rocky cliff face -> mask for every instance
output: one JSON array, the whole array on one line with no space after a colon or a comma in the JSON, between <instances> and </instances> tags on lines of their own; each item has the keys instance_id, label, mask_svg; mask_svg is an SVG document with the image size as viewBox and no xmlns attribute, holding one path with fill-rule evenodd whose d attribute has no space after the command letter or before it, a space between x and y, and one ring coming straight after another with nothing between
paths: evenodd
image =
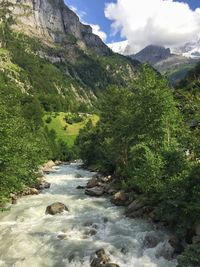
<instances>
[{"instance_id":1,"label":"rocky cliff face","mask_svg":"<svg viewBox=\"0 0 200 267\"><path fill-rule=\"evenodd\" d=\"M141 62L148 63L152 65L153 65L156 63L166 59L170 57L171 55L170 49L169 48L167 49L163 47L153 45L149 45L151 46L148 46L135 55L133 57Z\"/></svg>"},{"instance_id":2,"label":"rocky cliff face","mask_svg":"<svg viewBox=\"0 0 200 267\"><path fill-rule=\"evenodd\" d=\"M8 63L6 71L9 78L15 75L17 85L22 84L19 89L24 92L27 92L26 84L29 84L29 93L37 97L45 109L59 110L59 106L63 108L75 109L83 104L90 105L95 101L101 92L111 85L116 86L131 87L132 81L136 76L139 70L140 63L112 52L102 41L98 36L92 33L92 29L89 25L85 25L80 22L78 16L64 4L64 0L0 0L0 27L0 44L2 42L7 58ZM15 74L11 68L10 62L15 66L14 69L20 70ZM5 61L2 68L5 70ZM9 34L5 34L5 28Z\"/></svg>"},{"instance_id":3,"label":"rocky cliff face","mask_svg":"<svg viewBox=\"0 0 200 267\"><path fill-rule=\"evenodd\" d=\"M48 44L53 43L59 43L65 45L69 47L72 43L82 50L86 51L88 48L99 54L104 55L110 54L111 50L106 46L100 38L92 33L92 29L89 25L85 25L80 22L78 16L71 10L65 5L63 0L7 0L11 4L10 9L14 17L16 22L15 29L20 30L29 35L36 36ZM0 2L5 1L5 0L0 0Z\"/></svg>"}]
</instances>

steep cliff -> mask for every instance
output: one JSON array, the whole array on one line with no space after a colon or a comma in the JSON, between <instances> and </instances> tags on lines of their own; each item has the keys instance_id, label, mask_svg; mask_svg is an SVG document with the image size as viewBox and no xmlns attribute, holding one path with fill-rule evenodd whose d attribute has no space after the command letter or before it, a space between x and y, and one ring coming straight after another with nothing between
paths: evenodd
<instances>
[{"instance_id":1,"label":"steep cliff","mask_svg":"<svg viewBox=\"0 0 200 267\"><path fill-rule=\"evenodd\" d=\"M92 29L89 25L85 25L80 22L78 16L71 10L65 5L63 0L8 0L11 4L10 9L15 18L16 23L15 28L16 30L20 30L24 33L37 37L48 44L52 42L68 46L68 50L72 41L74 41L74 45L84 51L88 48L93 50L96 53L103 55L107 55L111 53L111 51L103 42L98 36L92 33Z\"/></svg>"},{"instance_id":2,"label":"steep cliff","mask_svg":"<svg viewBox=\"0 0 200 267\"><path fill-rule=\"evenodd\" d=\"M2 53L9 59L8 64L1 64L0 71L6 71L4 66L8 66L6 70L10 79L14 73L21 91L27 92L27 88L26 84L29 84L29 93L37 97L40 101L45 109L58 110L69 110L80 105L91 106L98 96L100 92L111 85L127 87L131 85L132 81L137 74L139 63L133 60L114 53L103 42L98 36L92 33L92 29L89 25L85 25L80 22L78 16L65 5L63 0L0 0L0 45L3 49ZM9 66L15 66L13 71Z\"/></svg>"}]
</instances>

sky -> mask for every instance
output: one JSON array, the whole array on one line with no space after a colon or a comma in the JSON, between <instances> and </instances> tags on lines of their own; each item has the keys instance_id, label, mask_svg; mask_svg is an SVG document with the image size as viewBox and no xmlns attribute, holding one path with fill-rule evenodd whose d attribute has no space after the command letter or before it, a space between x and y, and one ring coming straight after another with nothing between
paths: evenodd
<instances>
[{"instance_id":1,"label":"sky","mask_svg":"<svg viewBox=\"0 0 200 267\"><path fill-rule=\"evenodd\" d=\"M155 44L170 47L174 47L183 45L191 40L200 38L200 0L65 0L66 4L78 14L83 23L91 25L94 33L99 35L105 43L112 43L124 40L128 40L128 42L133 48L133 50L139 50L150 44Z\"/></svg>"}]
</instances>

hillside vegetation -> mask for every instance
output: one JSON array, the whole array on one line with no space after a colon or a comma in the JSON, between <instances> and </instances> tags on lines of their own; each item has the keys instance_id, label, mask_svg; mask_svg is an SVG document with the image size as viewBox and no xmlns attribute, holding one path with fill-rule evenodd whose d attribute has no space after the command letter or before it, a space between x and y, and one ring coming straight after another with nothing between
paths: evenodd
<instances>
[{"instance_id":1,"label":"hillside vegetation","mask_svg":"<svg viewBox=\"0 0 200 267\"><path fill-rule=\"evenodd\" d=\"M72 148L78 135L80 130L91 120L91 121L95 126L98 120L98 116L97 115L93 115L81 113L82 114L68 113L61 112L59 113L46 113L43 118L43 120L49 131L53 130L56 134L56 139L64 141L68 146L70 148Z\"/></svg>"},{"instance_id":2,"label":"hillside vegetation","mask_svg":"<svg viewBox=\"0 0 200 267\"><path fill-rule=\"evenodd\" d=\"M200 262L199 251L199 239L195 237L195 242L192 241L197 232L195 228L199 225L200 219L199 215L200 199L200 167L199 160L200 156L199 143L199 126L192 127L186 122L188 121L187 112L185 104L189 104L189 109L196 107L195 116L199 116L199 102L195 104L192 99L191 103L187 101L183 102L181 98L175 99L172 90L164 79L153 71L147 66L142 68L139 78L132 85L132 90L128 90L124 88L111 88L105 92L101 99L99 104L100 114L100 120L95 127L89 122L85 128L81 130L77 140L80 150L80 154L86 165L97 165L102 172L112 174L124 190L133 191L138 199L146 199L149 205L154 207L154 216L175 231L179 238L190 244L179 259L178 267L199 266ZM199 90L198 66L188 77L184 82L186 93L192 98Z\"/></svg>"}]
</instances>

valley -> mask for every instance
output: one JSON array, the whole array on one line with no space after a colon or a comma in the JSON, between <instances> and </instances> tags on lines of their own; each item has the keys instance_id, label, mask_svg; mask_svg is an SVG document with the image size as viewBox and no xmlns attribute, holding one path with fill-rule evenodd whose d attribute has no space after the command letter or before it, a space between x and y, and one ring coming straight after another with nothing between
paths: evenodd
<instances>
[{"instance_id":1,"label":"valley","mask_svg":"<svg viewBox=\"0 0 200 267\"><path fill-rule=\"evenodd\" d=\"M62 0L0 0L0 211L0 267L18 266L43 267L47 266L96 267L200 267L200 163L200 70L198 41L192 40L183 46L169 48L158 44L150 44L137 53L126 41L109 45L104 42L116 37L103 33L99 25L85 22L84 17L88 15ZM112 8L126 0L115 3L105 3L104 20L109 18L107 7ZM183 2L163 1L167 4L181 6ZM110 23L110 28L119 31L119 25ZM197 8L195 19L200 15ZM120 35L123 40L126 30ZM137 35L135 43L142 37ZM190 7L184 4L184 10ZM58 208L58 212L54 213L54 208ZM85 225L89 219L92 223Z\"/></svg>"}]
</instances>

